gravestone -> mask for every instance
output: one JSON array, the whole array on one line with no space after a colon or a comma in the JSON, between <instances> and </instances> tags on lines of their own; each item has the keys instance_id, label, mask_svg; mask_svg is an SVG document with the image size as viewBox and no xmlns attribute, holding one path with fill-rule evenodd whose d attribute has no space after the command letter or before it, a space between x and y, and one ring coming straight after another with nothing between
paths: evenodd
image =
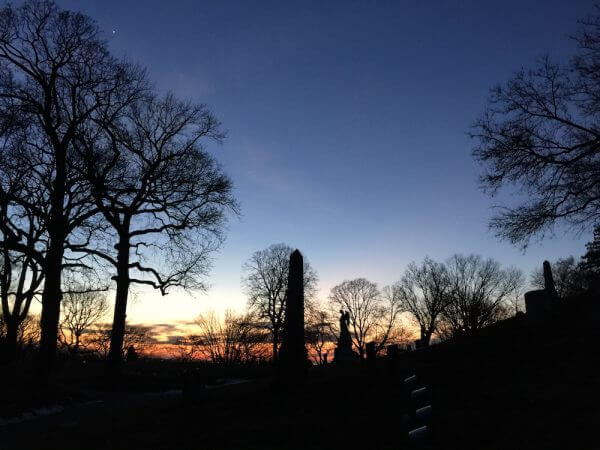
<instances>
[{"instance_id":1,"label":"gravestone","mask_svg":"<svg viewBox=\"0 0 600 450\"><path fill-rule=\"evenodd\" d=\"M342 310L340 310L340 333L338 339L337 345L334 351L334 362L340 363L356 360L358 356L352 349L352 339L348 327L350 319L349 313Z\"/></svg>"},{"instance_id":2,"label":"gravestone","mask_svg":"<svg viewBox=\"0 0 600 450\"><path fill-rule=\"evenodd\" d=\"M303 381L306 376L308 361L305 345L304 322L304 301L303 258L299 250L296 249L290 257L285 315L283 331L283 336L279 359L281 379L279 380L285 384L296 384Z\"/></svg>"},{"instance_id":3,"label":"gravestone","mask_svg":"<svg viewBox=\"0 0 600 450\"><path fill-rule=\"evenodd\" d=\"M410 392L409 399L409 404L412 408L414 410L426 405L429 404L429 390L425 387L419 387L421 388L414 389Z\"/></svg>"},{"instance_id":4,"label":"gravestone","mask_svg":"<svg viewBox=\"0 0 600 450\"><path fill-rule=\"evenodd\" d=\"M428 441L430 437L429 428L425 425L418 428L408 431L408 438L410 445L419 445L424 443Z\"/></svg>"},{"instance_id":5,"label":"gravestone","mask_svg":"<svg viewBox=\"0 0 600 450\"><path fill-rule=\"evenodd\" d=\"M543 265L544 281L544 289L529 291L524 294L525 302L526 312L529 317L536 318L542 318L551 317L555 312L559 301L553 278L550 264L548 261L544 261Z\"/></svg>"},{"instance_id":6,"label":"gravestone","mask_svg":"<svg viewBox=\"0 0 600 450\"><path fill-rule=\"evenodd\" d=\"M420 408L416 409L415 414L415 419L417 422L424 423L428 422L431 418L433 413L433 409L431 405L427 405Z\"/></svg>"}]
</instances>

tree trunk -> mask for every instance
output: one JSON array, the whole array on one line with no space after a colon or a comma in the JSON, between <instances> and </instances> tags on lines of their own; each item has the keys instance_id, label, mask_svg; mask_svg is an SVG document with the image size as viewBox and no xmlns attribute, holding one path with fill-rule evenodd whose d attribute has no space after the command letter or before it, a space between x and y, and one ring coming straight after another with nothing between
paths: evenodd
<instances>
[{"instance_id":1,"label":"tree trunk","mask_svg":"<svg viewBox=\"0 0 600 450\"><path fill-rule=\"evenodd\" d=\"M275 331L273 333L273 340L272 347L273 345L272 354L272 362L275 363L278 361L278 351L279 337L279 333Z\"/></svg>"},{"instance_id":2,"label":"tree trunk","mask_svg":"<svg viewBox=\"0 0 600 450\"><path fill-rule=\"evenodd\" d=\"M6 320L6 334L4 344L4 357L6 362L11 362L16 359L17 351L17 347L18 325L16 321L10 320Z\"/></svg>"},{"instance_id":3,"label":"tree trunk","mask_svg":"<svg viewBox=\"0 0 600 450\"><path fill-rule=\"evenodd\" d=\"M79 350L80 340L80 335L79 333L75 333L75 341L72 353L75 354L77 354Z\"/></svg>"},{"instance_id":4,"label":"tree trunk","mask_svg":"<svg viewBox=\"0 0 600 450\"><path fill-rule=\"evenodd\" d=\"M40 324L41 328L41 334L38 361L38 374L40 386L43 390L49 388L51 384L51 376L55 358L57 345L61 296L61 279L63 252L63 240L56 240L51 238L51 242L45 263L46 276L45 277L44 290L42 296L42 308Z\"/></svg>"},{"instance_id":5,"label":"tree trunk","mask_svg":"<svg viewBox=\"0 0 600 450\"><path fill-rule=\"evenodd\" d=\"M432 335L432 331L430 331L428 330L422 339L422 344L424 347L428 347L430 344L431 339Z\"/></svg>"},{"instance_id":6,"label":"tree trunk","mask_svg":"<svg viewBox=\"0 0 600 450\"><path fill-rule=\"evenodd\" d=\"M61 292L61 280L65 238L68 232L68 227L64 215L64 203L66 188L66 148L55 143L55 177L52 183L52 191L50 195L50 218L48 228L49 247L44 263L45 276L44 289L42 295L42 307L40 324L41 332L38 360L38 382L41 390L48 390L51 386L51 376L56 354L60 314Z\"/></svg>"},{"instance_id":7,"label":"tree trunk","mask_svg":"<svg viewBox=\"0 0 600 450\"><path fill-rule=\"evenodd\" d=\"M117 376L120 374L123 355L123 347L126 319L126 313L128 297L129 281L129 252L130 248L128 236L122 235L117 246L118 253L117 258L117 265L116 292L114 314L109 353L108 358L108 370L110 375Z\"/></svg>"}]
</instances>

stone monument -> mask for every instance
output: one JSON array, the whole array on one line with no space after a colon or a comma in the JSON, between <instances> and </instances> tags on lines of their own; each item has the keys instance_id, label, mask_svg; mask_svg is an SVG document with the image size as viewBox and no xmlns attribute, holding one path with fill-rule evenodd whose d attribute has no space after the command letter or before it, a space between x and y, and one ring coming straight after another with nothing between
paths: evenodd
<instances>
[{"instance_id":1,"label":"stone monument","mask_svg":"<svg viewBox=\"0 0 600 450\"><path fill-rule=\"evenodd\" d=\"M305 345L304 322L304 306L303 257L297 248L290 256L288 279L283 336L279 359L280 371L280 381L285 384L296 384L303 381L306 376L308 361Z\"/></svg>"},{"instance_id":2,"label":"stone monument","mask_svg":"<svg viewBox=\"0 0 600 450\"><path fill-rule=\"evenodd\" d=\"M548 261L544 261L543 265L544 281L544 289L529 291L525 293L524 297L527 316L534 318L550 317L554 314L559 301L553 278L550 264Z\"/></svg>"},{"instance_id":3,"label":"stone monument","mask_svg":"<svg viewBox=\"0 0 600 450\"><path fill-rule=\"evenodd\" d=\"M358 357L352 349L352 339L348 327L350 319L349 312L340 311L340 332L337 344L334 353L334 362L342 362L354 360Z\"/></svg>"}]
</instances>

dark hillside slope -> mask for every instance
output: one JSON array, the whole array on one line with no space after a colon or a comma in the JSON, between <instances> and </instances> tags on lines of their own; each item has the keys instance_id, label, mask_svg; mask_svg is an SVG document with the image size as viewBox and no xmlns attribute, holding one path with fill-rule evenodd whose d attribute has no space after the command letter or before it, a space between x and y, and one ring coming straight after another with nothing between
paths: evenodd
<instances>
[{"instance_id":1,"label":"dark hillside slope","mask_svg":"<svg viewBox=\"0 0 600 450\"><path fill-rule=\"evenodd\" d=\"M523 315L503 321L482 331L474 336L455 340L406 354L401 363L406 373L415 372L432 390L432 403L436 412L433 448L480 449L600 449L600 351L600 336L597 309L582 304L563 309L550 319L533 321Z\"/></svg>"}]
</instances>

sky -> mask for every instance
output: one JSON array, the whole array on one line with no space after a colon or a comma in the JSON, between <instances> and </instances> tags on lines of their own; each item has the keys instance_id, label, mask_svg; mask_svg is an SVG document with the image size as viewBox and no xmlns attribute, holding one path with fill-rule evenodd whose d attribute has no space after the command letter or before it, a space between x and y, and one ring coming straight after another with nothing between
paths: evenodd
<instances>
[{"instance_id":1,"label":"sky","mask_svg":"<svg viewBox=\"0 0 600 450\"><path fill-rule=\"evenodd\" d=\"M409 261L421 261L426 255L442 261L454 253L477 253L523 269L527 275L544 260L583 253L590 236L557 229L553 238L531 244L527 251L496 239L487 226L497 199L489 199L478 187L478 167L471 157L473 143L466 133L484 108L490 87L507 80L515 71L546 54L557 60L567 60L575 48L568 36L576 30L577 20L593 12L593 1L565 0L525 1L484 2L480 1L256 1L58 0L62 8L79 10L97 20L114 54L145 66L158 90L207 105L222 122L229 135L222 145L209 147L235 185L235 195L241 205L241 216L230 218L225 244L214 257L208 292L193 297L177 291L166 296L136 287L127 315L130 323L171 323L188 321L206 310L242 309L247 302L241 286L242 266L253 252L282 241L301 250L319 275L319 297L325 300L331 288L344 280L363 276L383 287L399 279Z\"/></svg>"}]
</instances>

